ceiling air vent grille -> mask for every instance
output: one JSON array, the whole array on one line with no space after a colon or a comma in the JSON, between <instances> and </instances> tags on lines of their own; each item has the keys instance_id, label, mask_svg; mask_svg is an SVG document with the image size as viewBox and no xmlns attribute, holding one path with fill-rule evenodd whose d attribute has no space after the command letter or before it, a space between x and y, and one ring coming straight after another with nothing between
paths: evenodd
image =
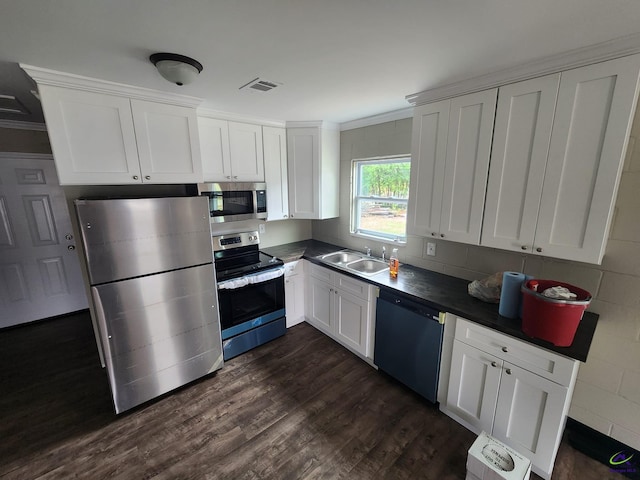
<instances>
[{"instance_id":1,"label":"ceiling air vent grille","mask_svg":"<svg viewBox=\"0 0 640 480\"><path fill-rule=\"evenodd\" d=\"M265 80L263 79L257 78L240 87L240 89L251 89L256 91L265 92L272 90L277 87L282 85L282 84L275 82Z\"/></svg>"}]
</instances>

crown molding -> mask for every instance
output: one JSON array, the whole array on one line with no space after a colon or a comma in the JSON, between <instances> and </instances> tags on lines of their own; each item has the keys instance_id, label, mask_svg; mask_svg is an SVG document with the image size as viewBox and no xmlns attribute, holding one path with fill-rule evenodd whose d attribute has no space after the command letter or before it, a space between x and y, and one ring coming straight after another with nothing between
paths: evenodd
<instances>
[{"instance_id":1,"label":"crown molding","mask_svg":"<svg viewBox=\"0 0 640 480\"><path fill-rule=\"evenodd\" d=\"M0 128L15 129L22 130L43 131L47 131L45 123L30 122L13 120L8 120L0 119Z\"/></svg>"},{"instance_id":2,"label":"crown molding","mask_svg":"<svg viewBox=\"0 0 640 480\"><path fill-rule=\"evenodd\" d=\"M413 117L413 107L408 107L403 109L393 111L371 116L358 119L342 123L339 126L341 131L349 130L394 121Z\"/></svg>"},{"instance_id":3,"label":"crown molding","mask_svg":"<svg viewBox=\"0 0 640 480\"><path fill-rule=\"evenodd\" d=\"M235 121L243 123L256 124L256 125L276 127L285 127L285 122L283 121L268 119L252 116L243 115L211 109L204 107L199 107L197 110L197 116L212 118L222 120Z\"/></svg>"},{"instance_id":4,"label":"crown molding","mask_svg":"<svg viewBox=\"0 0 640 480\"><path fill-rule=\"evenodd\" d=\"M134 99L191 107L197 107L204 100L199 98L160 91L103 80L74 74L66 73L24 64L18 64L39 85L46 85L69 88L103 94L123 96Z\"/></svg>"},{"instance_id":5,"label":"crown molding","mask_svg":"<svg viewBox=\"0 0 640 480\"><path fill-rule=\"evenodd\" d=\"M27 160L49 160L53 162L54 158L52 154L35 153L15 152L0 152L0 160L14 159Z\"/></svg>"},{"instance_id":6,"label":"crown molding","mask_svg":"<svg viewBox=\"0 0 640 480\"><path fill-rule=\"evenodd\" d=\"M327 121L286 121L286 128L320 128L328 130L339 130L339 124Z\"/></svg>"},{"instance_id":7,"label":"crown molding","mask_svg":"<svg viewBox=\"0 0 640 480\"><path fill-rule=\"evenodd\" d=\"M405 97L408 102L415 106L496 87L554 73L626 56L640 53L640 32L608 41L576 49L531 61L484 75L474 77L457 82L440 86L409 95Z\"/></svg>"}]
</instances>

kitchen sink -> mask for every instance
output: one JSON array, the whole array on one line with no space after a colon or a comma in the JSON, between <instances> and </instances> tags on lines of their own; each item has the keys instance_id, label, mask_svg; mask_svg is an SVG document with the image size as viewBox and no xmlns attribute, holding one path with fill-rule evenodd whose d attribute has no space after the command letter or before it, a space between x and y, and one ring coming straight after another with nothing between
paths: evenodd
<instances>
[{"instance_id":1,"label":"kitchen sink","mask_svg":"<svg viewBox=\"0 0 640 480\"><path fill-rule=\"evenodd\" d=\"M387 263L380 260L373 259L367 258L361 258L361 259L350 263L346 265L346 268L366 275L371 275L379 273L383 271L388 270L389 267Z\"/></svg>"},{"instance_id":2,"label":"kitchen sink","mask_svg":"<svg viewBox=\"0 0 640 480\"><path fill-rule=\"evenodd\" d=\"M373 275L389 269L387 262L370 257L363 253L355 251L343 250L316 257L321 261L330 265L354 272L366 275Z\"/></svg>"},{"instance_id":3,"label":"kitchen sink","mask_svg":"<svg viewBox=\"0 0 640 480\"><path fill-rule=\"evenodd\" d=\"M354 261L362 259L363 257L362 255L354 252L341 251L329 254L328 254L321 257L321 260L327 263L334 265L342 266Z\"/></svg>"}]
</instances>

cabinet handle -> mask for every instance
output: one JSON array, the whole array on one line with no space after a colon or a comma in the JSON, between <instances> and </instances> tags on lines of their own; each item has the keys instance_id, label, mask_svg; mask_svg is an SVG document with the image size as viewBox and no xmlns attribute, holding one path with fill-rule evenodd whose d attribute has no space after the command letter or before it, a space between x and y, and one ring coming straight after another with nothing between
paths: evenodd
<instances>
[{"instance_id":1,"label":"cabinet handle","mask_svg":"<svg viewBox=\"0 0 640 480\"><path fill-rule=\"evenodd\" d=\"M333 292L333 289L331 288L328 290L331 292Z\"/></svg>"},{"instance_id":2,"label":"cabinet handle","mask_svg":"<svg viewBox=\"0 0 640 480\"><path fill-rule=\"evenodd\" d=\"M508 368L505 370L506 374L511 375L512 371L511 373L511 369Z\"/></svg>"},{"instance_id":3,"label":"cabinet handle","mask_svg":"<svg viewBox=\"0 0 640 480\"><path fill-rule=\"evenodd\" d=\"M290 214L290 218L294 218L294 217L293 213L291 216Z\"/></svg>"},{"instance_id":4,"label":"cabinet handle","mask_svg":"<svg viewBox=\"0 0 640 480\"><path fill-rule=\"evenodd\" d=\"M505 347L502 347L502 351L505 353L508 353L508 349L505 345Z\"/></svg>"},{"instance_id":5,"label":"cabinet handle","mask_svg":"<svg viewBox=\"0 0 640 480\"><path fill-rule=\"evenodd\" d=\"M440 234L440 237L443 238L446 236L444 234Z\"/></svg>"},{"instance_id":6,"label":"cabinet handle","mask_svg":"<svg viewBox=\"0 0 640 480\"><path fill-rule=\"evenodd\" d=\"M283 215L284 218L288 218L288 215Z\"/></svg>"},{"instance_id":7,"label":"cabinet handle","mask_svg":"<svg viewBox=\"0 0 640 480\"><path fill-rule=\"evenodd\" d=\"M537 247L536 250L538 252L542 252L542 248L541 247Z\"/></svg>"},{"instance_id":8,"label":"cabinet handle","mask_svg":"<svg viewBox=\"0 0 640 480\"><path fill-rule=\"evenodd\" d=\"M334 292L337 296L338 293L337 289L336 291L335 289Z\"/></svg>"},{"instance_id":9,"label":"cabinet handle","mask_svg":"<svg viewBox=\"0 0 640 480\"><path fill-rule=\"evenodd\" d=\"M496 366L497 368L497 362L493 361L491 362L491 366L495 368Z\"/></svg>"},{"instance_id":10,"label":"cabinet handle","mask_svg":"<svg viewBox=\"0 0 640 480\"><path fill-rule=\"evenodd\" d=\"M232 177L230 176L226 176L227 179L230 179Z\"/></svg>"},{"instance_id":11,"label":"cabinet handle","mask_svg":"<svg viewBox=\"0 0 640 480\"><path fill-rule=\"evenodd\" d=\"M132 177L134 180L138 180L140 178L136 175L135 175Z\"/></svg>"},{"instance_id":12,"label":"cabinet handle","mask_svg":"<svg viewBox=\"0 0 640 480\"><path fill-rule=\"evenodd\" d=\"M235 179L236 179L239 177L237 176L232 177Z\"/></svg>"},{"instance_id":13,"label":"cabinet handle","mask_svg":"<svg viewBox=\"0 0 640 480\"><path fill-rule=\"evenodd\" d=\"M148 175L146 176L145 177L146 180L150 180L152 178Z\"/></svg>"},{"instance_id":14,"label":"cabinet handle","mask_svg":"<svg viewBox=\"0 0 640 480\"><path fill-rule=\"evenodd\" d=\"M527 246L523 245L522 244L521 249L525 251L527 250Z\"/></svg>"},{"instance_id":15,"label":"cabinet handle","mask_svg":"<svg viewBox=\"0 0 640 480\"><path fill-rule=\"evenodd\" d=\"M435 237L436 236L438 235L434 232L432 232L431 235Z\"/></svg>"},{"instance_id":16,"label":"cabinet handle","mask_svg":"<svg viewBox=\"0 0 640 480\"><path fill-rule=\"evenodd\" d=\"M71 251L75 250L76 246L75 248L75 245L68 245L67 249Z\"/></svg>"}]
</instances>

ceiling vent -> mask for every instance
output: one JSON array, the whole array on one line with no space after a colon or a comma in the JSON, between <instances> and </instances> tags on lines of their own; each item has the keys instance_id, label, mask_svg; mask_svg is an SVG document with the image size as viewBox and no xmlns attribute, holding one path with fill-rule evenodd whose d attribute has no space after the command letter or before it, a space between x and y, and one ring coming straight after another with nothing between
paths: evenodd
<instances>
[{"instance_id":1,"label":"ceiling vent","mask_svg":"<svg viewBox=\"0 0 640 480\"><path fill-rule=\"evenodd\" d=\"M0 113L17 114L23 115L31 113L29 111L19 99L12 95L6 95L0 94Z\"/></svg>"},{"instance_id":2,"label":"ceiling vent","mask_svg":"<svg viewBox=\"0 0 640 480\"><path fill-rule=\"evenodd\" d=\"M242 89L251 89L256 91L265 92L272 90L277 87L283 85L280 83L265 80L258 77L244 85L239 88Z\"/></svg>"}]
</instances>

